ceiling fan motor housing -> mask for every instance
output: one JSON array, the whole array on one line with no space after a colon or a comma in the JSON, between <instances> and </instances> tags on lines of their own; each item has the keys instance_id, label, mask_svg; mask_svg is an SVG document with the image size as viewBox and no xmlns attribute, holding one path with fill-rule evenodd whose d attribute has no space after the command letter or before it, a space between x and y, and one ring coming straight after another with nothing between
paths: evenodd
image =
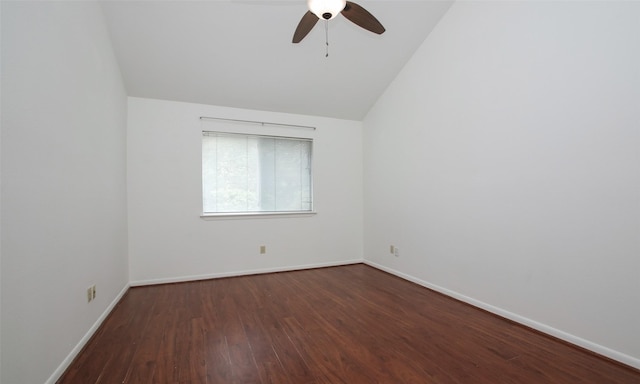
<instances>
[{"instance_id":1,"label":"ceiling fan motor housing","mask_svg":"<svg viewBox=\"0 0 640 384\"><path fill-rule=\"evenodd\" d=\"M342 14L345 18L364 29L377 34L381 34L385 32L384 26L371 14L365 9L359 5L351 1L341 0L307 0L309 9L303 16L295 30L292 43L299 43L312 29L320 19L328 20L332 19L339 14Z\"/></svg>"},{"instance_id":2,"label":"ceiling fan motor housing","mask_svg":"<svg viewBox=\"0 0 640 384\"><path fill-rule=\"evenodd\" d=\"M330 20L336 16L345 8L346 4L346 0L308 0L307 3L310 11L316 15L320 19Z\"/></svg>"}]
</instances>

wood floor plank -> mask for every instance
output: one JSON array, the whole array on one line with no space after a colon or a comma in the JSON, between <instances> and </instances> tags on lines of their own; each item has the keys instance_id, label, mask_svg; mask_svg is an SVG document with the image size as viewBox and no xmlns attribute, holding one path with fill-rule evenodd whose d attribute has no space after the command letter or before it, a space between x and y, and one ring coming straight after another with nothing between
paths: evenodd
<instances>
[{"instance_id":1,"label":"wood floor plank","mask_svg":"<svg viewBox=\"0 0 640 384\"><path fill-rule=\"evenodd\" d=\"M640 371L607 359L365 265L358 265L143 287L131 288L58 382L62 384L118 383L313 384L405 383L448 384L462 383L487 384L535 384L544 383L623 384L640 383Z\"/></svg>"},{"instance_id":2,"label":"wood floor plank","mask_svg":"<svg viewBox=\"0 0 640 384\"><path fill-rule=\"evenodd\" d=\"M243 289L242 278L238 278L239 284L230 286L230 294L233 299L229 300L222 311L223 317L220 318L223 328L226 342L229 352L231 364L232 383L262 383L259 370L253 355L252 349L246 334L239 307L237 302L242 302L245 293Z\"/></svg>"},{"instance_id":3,"label":"wood floor plank","mask_svg":"<svg viewBox=\"0 0 640 384\"><path fill-rule=\"evenodd\" d=\"M223 279L212 281L214 283L209 290L210 294L209 298L203 301L203 318L205 322L206 331L205 338L205 352L207 383L232 383L231 358L230 353L224 331L222 314L225 312L226 303L231 300L227 293L228 280Z\"/></svg>"},{"instance_id":4,"label":"wood floor plank","mask_svg":"<svg viewBox=\"0 0 640 384\"><path fill-rule=\"evenodd\" d=\"M166 322L167 312L160 306L155 306L150 313L150 317L148 325L141 336L141 344L146 348L138 348L131 360L129 379L130 382L141 383L152 383L158 367L157 351L161 349L163 341L163 337L158 337L158 335L163 335ZM168 298L169 292L166 288L157 290L147 290L151 293L154 293L155 300L161 302Z\"/></svg>"},{"instance_id":5,"label":"wood floor plank","mask_svg":"<svg viewBox=\"0 0 640 384\"><path fill-rule=\"evenodd\" d=\"M106 339L107 346L113 344L122 346L122 350L116 350L109 348L113 356L97 383L131 382L131 374L134 362L134 357L141 348L146 348L149 346L143 344L143 338L150 323L151 317L155 303L155 296L152 290L147 288L143 290L130 292L129 297L132 305L127 307L133 315L128 323L124 324L117 324L110 333L111 337Z\"/></svg>"}]
</instances>

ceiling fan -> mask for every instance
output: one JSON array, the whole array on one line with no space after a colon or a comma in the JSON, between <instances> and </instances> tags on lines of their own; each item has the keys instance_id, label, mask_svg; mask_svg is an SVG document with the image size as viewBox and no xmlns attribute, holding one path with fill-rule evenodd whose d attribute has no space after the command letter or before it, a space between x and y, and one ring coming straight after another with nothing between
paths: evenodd
<instances>
[{"instance_id":1,"label":"ceiling fan","mask_svg":"<svg viewBox=\"0 0 640 384\"><path fill-rule=\"evenodd\" d=\"M295 31L292 42L299 43L311 30L320 19L331 20L340 13L353 23L367 30L377 34L381 34L385 32L383 25L370 13L361 6L350 1L340 0L307 0L309 10L304 14Z\"/></svg>"}]
</instances>

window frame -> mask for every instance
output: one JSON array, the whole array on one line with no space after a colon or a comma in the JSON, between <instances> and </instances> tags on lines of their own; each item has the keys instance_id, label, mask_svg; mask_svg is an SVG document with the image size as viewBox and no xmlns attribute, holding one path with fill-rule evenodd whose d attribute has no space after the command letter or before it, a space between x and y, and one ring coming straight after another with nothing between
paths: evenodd
<instances>
[{"instance_id":1,"label":"window frame","mask_svg":"<svg viewBox=\"0 0 640 384\"><path fill-rule=\"evenodd\" d=\"M314 147L315 141L313 137L303 136L290 136L270 134L258 133L238 132L222 130L218 130L202 129L200 134L201 152L200 161L201 159L201 197L200 201L201 205L201 218L206 220L221 219L263 218L270 217L297 217L312 216L318 214L315 210L314 183ZM297 211L256 211L218 212L204 212L204 181L202 163L204 153L202 149L202 141L207 133L234 136L240 136L256 138L279 139L288 140L305 141L310 142L310 154L309 158L310 170L310 209Z\"/></svg>"}]
</instances>

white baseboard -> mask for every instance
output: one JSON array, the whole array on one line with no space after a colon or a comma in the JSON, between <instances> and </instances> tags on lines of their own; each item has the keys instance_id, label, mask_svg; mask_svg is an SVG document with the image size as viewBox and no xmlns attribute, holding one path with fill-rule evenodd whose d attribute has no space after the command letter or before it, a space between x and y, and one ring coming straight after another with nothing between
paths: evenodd
<instances>
[{"instance_id":1,"label":"white baseboard","mask_svg":"<svg viewBox=\"0 0 640 384\"><path fill-rule=\"evenodd\" d=\"M365 259L363 262L368 265L375 268L389 273L461 301L521 324L570 343L617 361L629 366L640 369L640 359L628 355L560 330L554 328L547 325L505 310L439 286L387 267Z\"/></svg>"},{"instance_id":2,"label":"white baseboard","mask_svg":"<svg viewBox=\"0 0 640 384\"><path fill-rule=\"evenodd\" d=\"M129 282L131 287L140 286L162 284L184 282L202 280L240 276L270 273L291 271L318 268L338 266L363 263L364 259L351 259L353 260L348 260L333 262L306 264L302 265L281 267L258 269L234 271L230 272L208 274L187 276L156 279L141 280Z\"/></svg>"},{"instance_id":3,"label":"white baseboard","mask_svg":"<svg viewBox=\"0 0 640 384\"><path fill-rule=\"evenodd\" d=\"M62 375L80 352L91 338L127 291L129 287L129 284L127 284L105 310L79 342L45 383L46 384L55 384L56 382Z\"/></svg>"}]
</instances>

